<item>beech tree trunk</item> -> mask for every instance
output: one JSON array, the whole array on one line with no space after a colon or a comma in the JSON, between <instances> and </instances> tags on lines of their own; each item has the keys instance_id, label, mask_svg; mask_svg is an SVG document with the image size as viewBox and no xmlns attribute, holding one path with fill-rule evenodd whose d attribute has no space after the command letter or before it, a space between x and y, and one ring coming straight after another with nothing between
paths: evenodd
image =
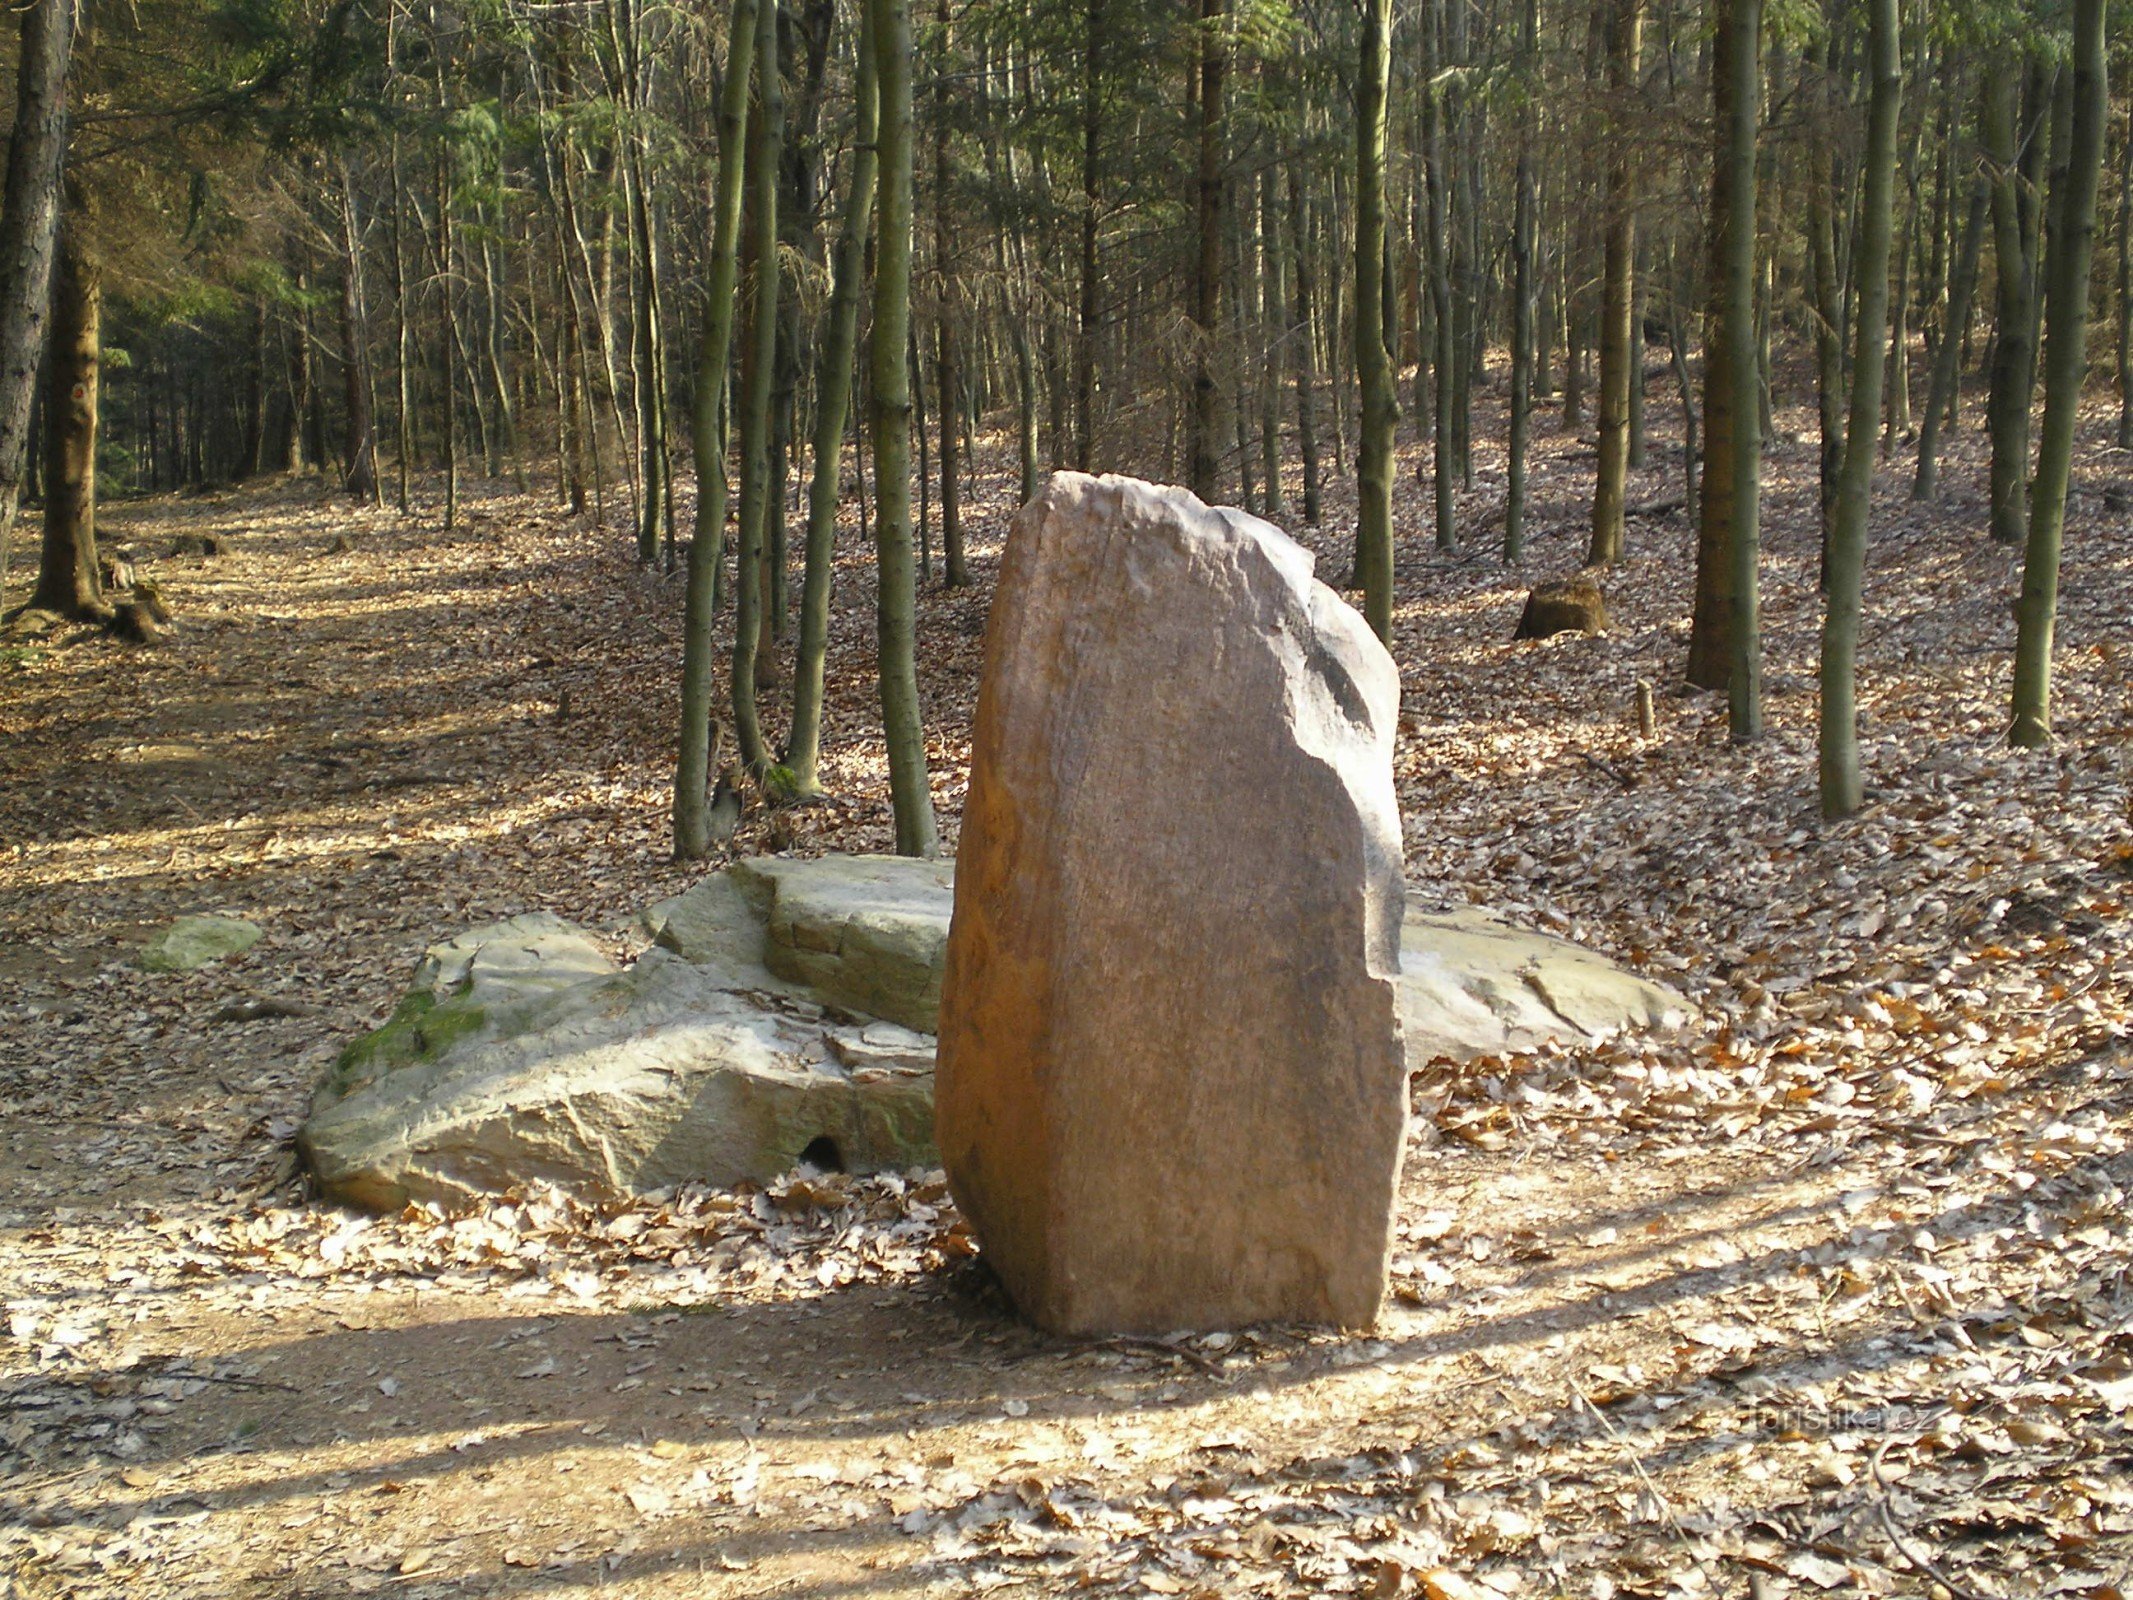
<instances>
[{"instance_id":1,"label":"beech tree trunk","mask_svg":"<svg viewBox=\"0 0 2133 1600\"><path fill-rule=\"evenodd\" d=\"M1592 564L1612 564L1623 552L1627 476L1630 454L1632 365L1640 357L1633 331L1635 252L1634 178L1627 130L1618 126L1610 130L1606 196L1607 222L1604 251L1604 284L1599 346L1598 466L1587 560ZM1619 112L1636 88L1642 29L1642 0L1617 0L1609 25L1610 90Z\"/></svg>"},{"instance_id":2,"label":"beech tree trunk","mask_svg":"<svg viewBox=\"0 0 2133 1600\"><path fill-rule=\"evenodd\" d=\"M1194 319L1197 331L1188 443L1189 487L1204 500L1213 502L1220 493L1222 387L1218 371L1224 357L1224 256L1226 204L1223 143L1225 136L1223 112L1228 41L1225 36L1226 0L1199 0L1199 115L1196 188L1198 227L1194 283Z\"/></svg>"},{"instance_id":3,"label":"beech tree trunk","mask_svg":"<svg viewBox=\"0 0 2133 1600\"><path fill-rule=\"evenodd\" d=\"M1760 366L1756 311L1756 149L1760 102L1761 0L1728 0L1714 75L1725 83L1724 113L1717 126L1722 145L1715 155L1714 168L1726 171L1722 208L1714 205L1713 230L1720 267L1723 412L1728 433L1724 534L1726 560L1729 735L1736 744L1754 741L1762 732L1759 584L1759 516L1761 449L1759 406ZM1715 462L1703 476L1706 516L1717 495ZM1715 432L1712 408L1706 403L1706 440ZM1714 379L1706 369L1707 397Z\"/></svg>"},{"instance_id":4,"label":"beech tree trunk","mask_svg":"<svg viewBox=\"0 0 2133 1600\"><path fill-rule=\"evenodd\" d=\"M1358 520L1355 563L1365 617L1380 639L1390 643L1394 556L1391 510L1394 438L1399 411L1383 316L1386 265L1384 185L1392 0L1370 0L1364 11L1358 86L1355 263L1355 351L1361 403L1361 432L1358 462Z\"/></svg>"},{"instance_id":5,"label":"beech tree trunk","mask_svg":"<svg viewBox=\"0 0 2133 1600\"><path fill-rule=\"evenodd\" d=\"M745 160L748 107L759 0L733 0L728 29L729 48L719 107L719 159L704 319L699 342L692 426L698 492L696 520L687 558L683 624L682 721L674 803L674 854L681 859L699 859L710 851L709 772L716 593L728 493L725 443L720 414L730 357Z\"/></svg>"},{"instance_id":6,"label":"beech tree trunk","mask_svg":"<svg viewBox=\"0 0 2133 1600\"><path fill-rule=\"evenodd\" d=\"M915 661L915 597L910 500L912 380L909 360L913 169L910 0L867 0L874 32L879 102L877 145L880 166L870 383L876 472L877 662L898 854L929 857L938 853L938 834L931 797Z\"/></svg>"},{"instance_id":7,"label":"beech tree trunk","mask_svg":"<svg viewBox=\"0 0 2133 1600\"><path fill-rule=\"evenodd\" d=\"M1890 263L1896 153L1901 97L1899 0L1870 0L1870 56L1871 94L1860 214L1854 352L1846 446L1838 497L1827 543L1827 605L1820 660L1819 785L1824 818L1851 816L1863 799L1856 731L1856 657L1866 545L1881 419L1890 298Z\"/></svg>"},{"instance_id":8,"label":"beech tree trunk","mask_svg":"<svg viewBox=\"0 0 2133 1600\"><path fill-rule=\"evenodd\" d=\"M2018 633L2010 744L2040 748L2051 739L2051 670L2062 536L2073 446L2086 367L2086 330L2097 191L2108 105L2104 35L2105 0L2075 0L2072 106L2066 163L2059 192L2053 196L2050 237L2046 250L2049 279L2046 313L2045 401L2017 617Z\"/></svg>"},{"instance_id":9,"label":"beech tree trunk","mask_svg":"<svg viewBox=\"0 0 2133 1600\"><path fill-rule=\"evenodd\" d=\"M1739 61L1735 38L1744 10L1759 24L1759 0L1743 5L1726 0L1717 9L1712 78L1714 141L1708 226L1707 291L1702 380L1704 463L1698 509L1697 565L1686 679L1694 687L1715 691L1727 689L1733 660L1734 392L1730 346L1725 335L1728 252L1737 205L1733 188L1739 168L1732 145L1738 137L1748 140L1748 173L1753 178L1754 112L1744 132L1738 125L1733 96ZM1746 74L1759 83L1756 45L1749 44Z\"/></svg>"},{"instance_id":10,"label":"beech tree trunk","mask_svg":"<svg viewBox=\"0 0 2133 1600\"><path fill-rule=\"evenodd\" d=\"M1992 187L1991 206L1997 277L1996 326L1987 409L1991 449L1990 532L1996 542L2012 544L2023 540L2026 521L2025 497L2033 368L2032 330L2033 265L2025 236L2015 125L2020 62L2002 59L1991 65L1980 119Z\"/></svg>"},{"instance_id":11,"label":"beech tree trunk","mask_svg":"<svg viewBox=\"0 0 2133 1600\"><path fill-rule=\"evenodd\" d=\"M1937 492L1938 458L1941 431L1953 403L1961 371L1961 333L1970 316L1984 232L1990 205L1990 186L1982 176L1974 184L1948 295L1946 316L1937 348L1920 425L1918 456L1912 490L1913 500L1932 500Z\"/></svg>"},{"instance_id":12,"label":"beech tree trunk","mask_svg":"<svg viewBox=\"0 0 2133 1600\"><path fill-rule=\"evenodd\" d=\"M780 283L778 216L779 167L783 128L783 94L775 3L770 1L755 32L757 81L748 157L753 292L751 339L743 360L740 423L741 482L738 509L735 627L730 673L737 751L748 770L760 774L769 766L767 742L762 734L756 692L756 671L767 592L763 562L770 518L783 510L774 503L781 487L771 481L772 396L778 339Z\"/></svg>"},{"instance_id":13,"label":"beech tree trunk","mask_svg":"<svg viewBox=\"0 0 2133 1600\"><path fill-rule=\"evenodd\" d=\"M797 794L819 793L820 736L835 559L834 542L841 473L841 442L850 405L867 235L875 202L878 107L871 11L863 18L855 78L855 127L851 174L834 262L831 295L819 347L806 550L794 687L793 717L785 756ZM1034 471L1033 459L1026 464L1026 475Z\"/></svg>"},{"instance_id":14,"label":"beech tree trunk","mask_svg":"<svg viewBox=\"0 0 2133 1600\"><path fill-rule=\"evenodd\" d=\"M1295 258L1293 310L1290 332L1296 351L1295 390L1298 422L1298 445L1302 471L1303 519L1306 525L1317 527L1321 518L1321 478L1315 414L1318 364L1313 324L1314 277L1306 200L1293 163L1287 169L1291 235Z\"/></svg>"},{"instance_id":15,"label":"beech tree trunk","mask_svg":"<svg viewBox=\"0 0 2133 1600\"><path fill-rule=\"evenodd\" d=\"M362 241L351 178L344 158L338 170L338 205L342 252L342 275L340 305L341 363L343 371L344 422L343 455L345 490L356 498L377 503L380 498L366 309L362 271Z\"/></svg>"}]
</instances>

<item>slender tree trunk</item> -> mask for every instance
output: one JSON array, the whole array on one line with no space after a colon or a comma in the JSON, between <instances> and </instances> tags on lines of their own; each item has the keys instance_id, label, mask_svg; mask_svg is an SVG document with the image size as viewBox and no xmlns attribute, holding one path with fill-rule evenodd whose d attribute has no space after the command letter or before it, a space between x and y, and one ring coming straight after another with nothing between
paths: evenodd
<instances>
[{"instance_id":1,"label":"slender tree trunk","mask_svg":"<svg viewBox=\"0 0 2133 1600\"><path fill-rule=\"evenodd\" d=\"M2033 358L2031 343L2033 282L2023 222L2015 122L2016 93L2020 77L2020 61L1996 60L1989 67L1981 120L1988 169L1992 179L1992 212L1997 278L1996 326L1987 409L1991 448L1990 529L1994 541L2012 544L2023 540Z\"/></svg>"},{"instance_id":2,"label":"slender tree trunk","mask_svg":"<svg viewBox=\"0 0 2133 1600\"><path fill-rule=\"evenodd\" d=\"M938 849L915 664L915 594L910 507L910 364L908 360L913 178L910 0L868 0L874 30L879 98L878 148L880 171L871 382L872 427L877 475L877 655L897 854L932 857Z\"/></svg>"},{"instance_id":3,"label":"slender tree trunk","mask_svg":"<svg viewBox=\"0 0 2133 1600\"><path fill-rule=\"evenodd\" d=\"M929 450L929 438L923 364L917 344L915 324L909 336L907 363L910 373L913 427L917 454L918 514L917 518L919 575L922 582L932 581L930 534L931 529L930 488L932 479Z\"/></svg>"},{"instance_id":4,"label":"slender tree trunk","mask_svg":"<svg viewBox=\"0 0 2133 1600\"><path fill-rule=\"evenodd\" d=\"M52 308L45 391L43 537L39 573L29 606L77 619L100 619L107 613L101 598L95 537L97 437L99 418L101 275L98 263L87 254L71 218L63 231L51 280Z\"/></svg>"},{"instance_id":5,"label":"slender tree trunk","mask_svg":"<svg viewBox=\"0 0 2133 1600\"><path fill-rule=\"evenodd\" d=\"M1280 439L1280 398L1287 341L1282 334L1286 293L1284 256L1278 219L1275 175L1270 169L1258 178L1257 251L1262 265L1258 278L1260 336L1263 350L1259 388L1261 462L1266 484L1264 510L1269 519L1280 517L1286 510Z\"/></svg>"},{"instance_id":6,"label":"slender tree trunk","mask_svg":"<svg viewBox=\"0 0 2133 1600\"><path fill-rule=\"evenodd\" d=\"M970 581L965 558L961 522L959 417L964 383L957 325L962 310L957 304L954 272L955 232L952 223L951 175L945 73L936 95L934 141L934 249L937 286L935 341L939 429L940 500L944 583L949 588L966 587ZM945 53L950 43L948 0L937 0L937 48Z\"/></svg>"},{"instance_id":7,"label":"slender tree trunk","mask_svg":"<svg viewBox=\"0 0 2133 1600\"><path fill-rule=\"evenodd\" d=\"M1890 262L1897 146L1902 93L1899 0L1870 0L1870 105L1855 272L1858 286L1849 420L1842 478L1827 544L1827 605L1820 661L1819 784L1822 816L1832 819L1854 815L1863 800L1856 730L1856 661L1867 538L1881 418L1890 302Z\"/></svg>"},{"instance_id":8,"label":"slender tree trunk","mask_svg":"<svg viewBox=\"0 0 2133 1600\"><path fill-rule=\"evenodd\" d=\"M66 86L77 16L75 0L33 0L22 8L15 111L0 204L0 614L5 612L8 561L26 470L39 362L52 301L51 282L61 198L61 176L67 141Z\"/></svg>"},{"instance_id":9,"label":"slender tree trunk","mask_svg":"<svg viewBox=\"0 0 2133 1600\"><path fill-rule=\"evenodd\" d=\"M1227 0L1199 0L1198 78L1199 104L1196 194L1198 227L1194 280L1195 353L1188 445L1189 487L1204 500L1213 501L1219 495L1222 389L1218 369L1225 356L1224 255L1226 197L1223 142L1226 136L1224 118Z\"/></svg>"},{"instance_id":10,"label":"slender tree trunk","mask_svg":"<svg viewBox=\"0 0 2133 1600\"><path fill-rule=\"evenodd\" d=\"M344 156L338 167L338 206L342 253L340 322L344 407L344 489L355 498L376 503L380 497L376 463L376 437L369 368L369 344L362 272L362 241L351 177Z\"/></svg>"},{"instance_id":11,"label":"slender tree trunk","mask_svg":"<svg viewBox=\"0 0 2133 1600\"><path fill-rule=\"evenodd\" d=\"M1806 202L1812 289L1817 382L1820 534L1825 554L1844 460L1845 364L1843 341L1845 288L1840 279L1832 198L1837 189L1829 125L1836 112L1829 102L1828 85L1838 67L1834 37L1819 68L1810 54L1802 53L1802 73L1811 83L1813 124Z\"/></svg>"},{"instance_id":12,"label":"slender tree trunk","mask_svg":"<svg viewBox=\"0 0 2133 1600\"><path fill-rule=\"evenodd\" d=\"M774 0L756 27L757 95L748 156L752 278L751 341L743 360L740 423L741 482L738 509L735 630L730 670L736 746L747 769L760 775L769 765L768 745L762 733L756 694L757 662L766 589L763 561L770 518L781 510L773 504L780 487L771 481L771 415L779 323L780 286L778 208L783 116L783 91Z\"/></svg>"},{"instance_id":13,"label":"slender tree trunk","mask_svg":"<svg viewBox=\"0 0 2133 1600\"><path fill-rule=\"evenodd\" d=\"M1725 331L1728 259L1737 214L1735 140L1746 139L1752 179L1755 132L1753 111L1744 130L1733 103L1734 80L1742 64L1734 35L1744 20L1759 29L1759 0L1744 7L1732 0L1717 4L1712 75L1714 150L1707 229L1706 298L1702 365L1703 465L1698 511L1697 559L1690 641L1685 676L1691 686L1712 691L1728 689L1733 653L1732 535L1734 526L1734 386ZM1745 73L1759 85L1758 40L1748 43Z\"/></svg>"},{"instance_id":14,"label":"slender tree trunk","mask_svg":"<svg viewBox=\"0 0 2133 1600\"><path fill-rule=\"evenodd\" d=\"M797 794L818 793L821 723L835 558L834 543L840 484L841 442L850 405L867 235L871 220L876 179L876 127L879 119L870 11L862 21L855 84L855 128L851 175L834 263L831 295L818 356L809 511L792 723L785 756Z\"/></svg>"},{"instance_id":15,"label":"slender tree trunk","mask_svg":"<svg viewBox=\"0 0 2133 1600\"><path fill-rule=\"evenodd\" d=\"M1635 259L1634 175L1627 128L1618 125L1610 129L1607 175L1608 218L1604 252L1604 280L1600 343L1598 471L1593 503L1588 563L1610 564L1622 556L1630 447L1632 364L1637 358L1633 327ZM1636 86L1642 30L1642 0L1616 0L1609 30L1610 89L1621 117Z\"/></svg>"},{"instance_id":16,"label":"slender tree trunk","mask_svg":"<svg viewBox=\"0 0 2133 1600\"><path fill-rule=\"evenodd\" d=\"M1913 258L1917 253L1919 232L1925 211L1920 195L1919 152L1925 122L1922 114L1914 122L1907 140L1902 139L1891 194L1892 206L1900 193L1906 205L1903 228L1892 244L1891 269L1894 275L1888 307L1887 352L1883 383L1884 423L1879 437L1883 457L1890 455L1899 441L1909 441L1913 435L1913 414L1909 376L1909 345L1913 323Z\"/></svg>"},{"instance_id":17,"label":"slender tree trunk","mask_svg":"<svg viewBox=\"0 0 2133 1600\"><path fill-rule=\"evenodd\" d=\"M2018 747L2041 748L2051 740L2051 673L2062 537L2072 453L2086 368L2086 330L2098 182L2108 109L2105 43L2106 0L2075 0L2073 35L2072 103L2066 166L2053 202L2051 236L2045 253L2048 267L2045 399L2037 467L2031 498L2020 600L2010 743Z\"/></svg>"},{"instance_id":18,"label":"slender tree trunk","mask_svg":"<svg viewBox=\"0 0 2133 1600\"><path fill-rule=\"evenodd\" d=\"M1399 411L1383 316L1386 262L1384 187L1392 0L1369 0L1363 15L1357 120L1357 189L1355 247L1355 347L1362 419L1358 472L1359 507L1355 566L1363 593L1363 613L1380 639L1390 643L1394 558L1391 510L1394 440Z\"/></svg>"},{"instance_id":19,"label":"slender tree trunk","mask_svg":"<svg viewBox=\"0 0 2133 1600\"><path fill-rule=\"evenodd\" d=\"M2116 448L2133 451L2133 106L2129 106L2119 177L2119 199L2117 215L2117 283L2118 317L2116 351L2116 377L2120 405L2115 437Z\"/></svg>"},{"instance_id":20,"label":"slender tree trunk","mask_svg":"<svg viewBox=\"0 0 2133 1600\"><path fill-rule=\"evenodd\" d=\"M674 804L674 855L681 859L702 858L711 846L709 803L716 591L727 502L726 452L720 414L731 350L740 224L745 179L746 127L759 13L758 0L733 0L728 29L728 54L718 113L719 153L704 317L698 346L693 436L698 491L696 520L687 558L683 633L682 722Z\"/></svg>"},{"instance_id":21,"label":"slender tree trunk","mask_svg":"<svg viewBox=\"0 0 2133 1600\"><path fill-rule=\"evenodd\" d=\"M1424 109L1424 151L1430 288L1435 332L1432 362L1435 392L1431 455L1435 546L1442 551L1457 549L1458 535L1454 495L1457 466L1456 409L1458 355L1449 246L1444 91L1435 80L1442 55L1443 0L1431 0L1424 19L1428 85Z\"/></svg>"},{"instance_id":22,"label":"slender tree trunk","mask_svg":"<svg viewBox=\"0 0 2133 1600\"><path fill-rule=\"evenodd\" d=\"M305 471L309 455L307 433L313 402L314 379L312 360L308 273L299 261L291 273L291 288L295 303L290 308L291 345L288 372L289 402L289 428L285 452L286 471L295 475Z\"/></svg>"},{"instance_id":23,"label":"slender tree trunk","mask_svg":"<svg viewBox=\"0 0 2133 1600\"><path fill-rule=\"evenodd\" d=\"M1757 391L1760 380L1756 322L1756 139L1760 105L1761 0L1729 0L1715 69L1727 86L1716 164L1726 169L1723 213L1713 213L1722 293L1719 335L1724 347L1725 417L1729 431L1725 540L1729 608L1727 682L1730 736L1737 744L1759 739L1762 730L1759 583L1759 521L1761 437ZM1715 492L1715 471L1708 456L1704 482L1707 517ZM1711 407L1706 403L1706 440L1716 430Z\"/></svg>"},{"instance_id":24,"label":"slender tree trunk","mask_svg":"<svg viewBox=\"0 0 2133 1600\"><path fill-rule=\"evenodd\" d=\"M636 342L635 384L639 411L640 490L637 543L639 564L648 565L658 557L663 527L671 550L668 449L666 431L665 360L654 203L645 180L644 165L633 134L632 147L625 160L633 236Z\"/></svg>"},{"instance_id":25,"label":"slender tree trunk","mask_svg":"<svg viewBox=\"0 0 2133 1600\"><path fill-rule=\"evenodd\" d=\"M1514 217L1512 239L1512 330L1504 541L1505 563L1517 563L1523 557L1527 466L1532 407L1534 358L1533 267L1535 224L1534 188L1529 130L1522 130L1515 177Z\"/></svg>"},{"instance_id":26,"label":"slender tree trunk","mask_svg":"<svg viewBox=\"0 0 2133 1600\"><path fill-rule=\"evenodd\" d=\"M245 479L255 476L262 470L266 415L267 313L264 297L253 295L250 300L252 314L248 357L246 366L244 417L238 476Z\"/></svg>"},{"instance_id":27,"label":"slender tree trunk","mask_svg":"<svg viewBox=\"0 0 2133 1600\"><path fill-rule=\"evenodd\" d=\"M1087 0L1084 12L1084 47L1082 97L1082 174L1078 311L1074 355L1074 421L1073 464L1078 471L1091 471L1094 458L1096 362L1100 332L1099 231L1101 212L1102 49L1108 25L1104 0Z\"/></svg>"},{"instance_id":28,"label":"slender tree trunk","mask_svg":"<svg viewBox=\"0 0 2133 1600\"><path fill-rule=\"evenodd\" d=\"M1937 346L1920 428L1917 463L1912 490L1913 500L1931 501L1937 493L1938 458L1941 430L1952 407L1961 371L1961 331L1969 320L1990 199L1989 183L1982 177L1975 181L1948 295L1947 312Z\"/></svg>"},{"instance_id":29,"label":"slender tree trunk","mask_svg":"<svg viewBox=\"0 0 2133 1600\"><path fill-rule=\"evenodd\" d=\"M1317 364L1313 324L1314 279L1311 246L1304 192L1292 163L1286 174L1295 265L1293 311L1290 334L1296 349L1295 391L1298 421L1298 448L1301 459L1304 523L1309 526L1318 526L1321 516L1320 464L1315 423Z\"/></svg>"}]
</instances>

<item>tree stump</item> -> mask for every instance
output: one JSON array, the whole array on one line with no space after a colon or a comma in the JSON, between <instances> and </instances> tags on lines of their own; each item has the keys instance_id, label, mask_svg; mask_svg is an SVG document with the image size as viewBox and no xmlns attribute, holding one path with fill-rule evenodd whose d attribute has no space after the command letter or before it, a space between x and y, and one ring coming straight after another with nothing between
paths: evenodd
<instances>
[{"instance_id":1,"label":"tree stump","mask_svg":"<svg viewBox=\"0 0 2133 1600\"><path fill-rule=\"evenodd\" d=\"M1514 639L1540 639L1571 631L1592 635L1604 632L1608 622L1603 592L1596 578L1583 571L1571 577L1543 582L1531 589L1514 635Z\"/></svg>"}]
</instances>

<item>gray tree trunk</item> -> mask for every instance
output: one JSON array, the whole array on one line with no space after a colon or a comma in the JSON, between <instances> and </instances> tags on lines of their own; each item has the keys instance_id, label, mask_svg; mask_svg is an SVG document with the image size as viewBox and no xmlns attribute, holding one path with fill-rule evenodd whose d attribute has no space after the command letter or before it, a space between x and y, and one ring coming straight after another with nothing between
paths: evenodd
<instances>
[{"instance_id":1,"label":"gray tree trunk","mask_svg":"<svg viewBox=\"0 0 2133 1600\"><path fill-rule=\"evenodd\" d=\"M1358 469L1358 522L1355 566L1364 597L1363 613L1380 639L1390 643L1394 556L1391 510L1394 438L1399 407L1384 325L1385 233L1384 178L1392 0L1370 0L1364 11L1358 85L1355 262L1355 346L1362 419Z\"/></svg>"},{"instance_id":2,"label":"gray tree trunk","mask_svg":"<svg viewBox=\"0 0 2133 1600\"><path fill-rule=\"evenodd\" d=\"M1901 89L1899 0L1870 0L1870 46L1871 93L1860 218L1853 368L1845 455L1835 511L1827 542L1826 576L1828 596L1820 662L1819 787L1824 818L1851 816L1863 799L1856 731L1856 661L1866 544L1880 428L1888 334L1893 196Z\"/></svg>"},{"instance_id":3,"label":"gray tree trunk","mask_svg":"<svg viewBox=\"0 0 2133 1600\"><path fill-rule=\"evenodd\" d=\"M2105 0L2077 0L2074 11L2071 125L2060 193L2053 195L2046 312L2045 401L2017 617L2018 633L2010 743L2022 747L2044 747L2051 739L2051 672L2062 536L2073 446L2086 367L2086 330L2097 191L2108 105L2104 27Z\"/></svg>"},{"instance_id":4,"label":"gray tree trunk","mask_svg":"<svg viewBox=\"0 0 2133 1600\"><path fill-rule=\"evenodd\" d=\"M910 501L911 443L911 375L909 359L913 173L910 0L868 0L874 32L879 102L877 145L880 170L870 384L876 474L877 662L898 854L929 857L938 853L939 843L929 783L915 660L916 607Z\"/></svg>"},{"instance_id":5,"label":"gray tree trunk","mask_svg":"<svg viewBox=\"0 0 2133 1600\"><path fill-rule=\"evenodd\" d=\"M785 756L797 794L818 793L821 723L835 558L834 543L839 496L842 438L850 405L867 235L871 222L876 181L876 129L879 115L870 11L863 19L855 82L855 126L850 185L846 195L834 264L832 290L818 357L809 508L792 723Z\"/></svg>"},{"instance_id":6,"label":"gray tree trunk","mask_svg":"<svg viewBox=\"0 0 2133 1600\"><path fill-rule=\"evenodd\" d=\"M697 859L710 851L709 799L714 615L728 492L725 444L719 418L730 356L745 159L745 134L759 0L733 0L728 33L729 51L719 110L719 160L704 320L699 342L693 427L698 494L696 522L688 554L683 626L682 723L674 805L675 857Z\"/></svg>"}]
</instances>

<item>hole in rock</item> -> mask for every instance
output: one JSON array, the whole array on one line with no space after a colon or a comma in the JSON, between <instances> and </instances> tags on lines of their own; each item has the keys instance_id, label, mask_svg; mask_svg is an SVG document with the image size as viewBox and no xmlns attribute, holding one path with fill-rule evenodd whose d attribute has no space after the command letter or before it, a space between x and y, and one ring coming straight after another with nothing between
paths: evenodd
<instances>
[{"instance_id":1,"label":"hole in rock","mask_svg":"<svg viewBox=\"0 0 2133 1600\"><path fill-rule=\"evenodd\" d=\"M839 1147L833 1138L827 1135L821 1135L812 1140L801 1152L799 1159L802 1164L810 1166L820 1172L843 1172L847 1169Z\"/></svg>"}]
</instances>

